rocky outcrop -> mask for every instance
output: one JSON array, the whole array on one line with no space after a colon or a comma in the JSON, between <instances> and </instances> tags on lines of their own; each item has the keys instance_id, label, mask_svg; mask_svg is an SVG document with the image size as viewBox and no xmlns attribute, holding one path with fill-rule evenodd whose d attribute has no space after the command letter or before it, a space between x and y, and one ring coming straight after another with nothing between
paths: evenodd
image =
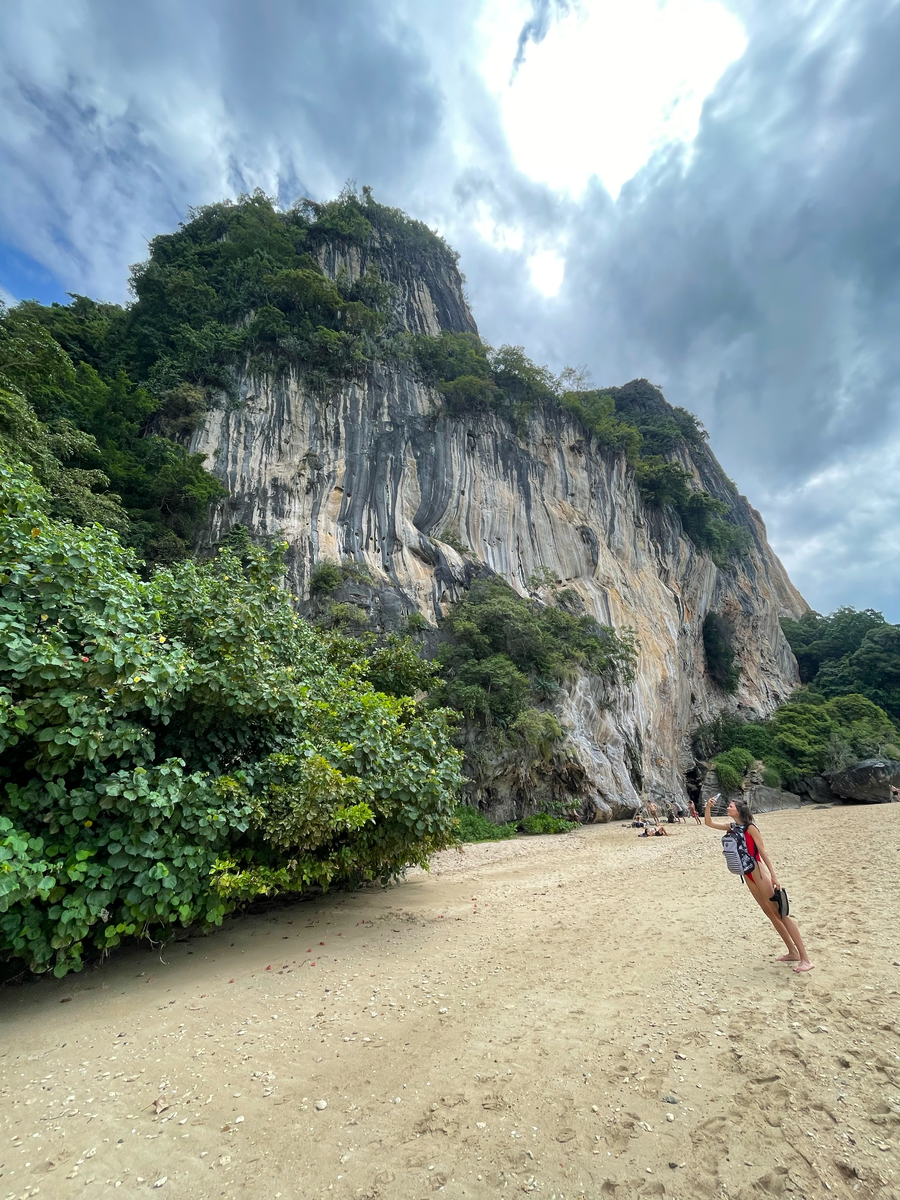
<instances>
[{"instance_id":1,"label":"rocky outcrop","mask_svg":"<svg viewBox=\"0 0 900 1200\"><path fill-rule=\"evenodd\" d=\"M461 277L454 261L454 255L437 244L430 251L411 252L408 245L399 245L387 235L375 230L369 245L365 247L341 240L328 240L317 247L316 258L324 273L334 279L342 278L350 286L373 268L394 290L393 308L400 327L412 333L435 335L443 330L477 333L477 327L463 295Z\"/></svg>"},{"instance_id":2,"label":"rocky outcrop","mask_svg":"<svg viewBox=\"0 0 900 1200\"><path fill-rule=\"evenodd\" d=\"M891 786L900 787L900 761L884 759L868 759L856 763L842 769L826 773L825 779L833 794L843 799L869 803L889 803L892 799Z\"/></svg>"},{"instance_id":3,"label":"rocky outcrop","mask_svg":"<svg viewBox=\"0 0 900 1200\"><path fill-rule=\"evenodd\" d=\"M305 602L314 565L325 559L358 563L366 567L372 584L356 598L382 626L395 629L408 613L420 612L433 627L479 571L495 571L522 594L550 600L548 589L534 591L535 575L562 580L574 601L604 624L635 630L640 649L634 683L611 692L591 676L578 676L564 690L556 712L568 731L562 787L588 810L604 815L635 805L640 795L684 795L684 772L692 763L689 731L728 707L750 715L766 716L798 683L796 663L779 625L780 615L799 615L807 608L768 545L761 518L728 484L707 447L683 458L698 479L715 488L750 534L751 549L727 571L719 568L686 537L676 514L646 507L623 456L599 449L575 418L551 403L535 412L524 431L497 413L451 416L408 362L373 362L362 377L324 391L309 387L304 378L246 374L238 380L240 402L209 412L190 448L203 454L230 494L215 510L205 538L211 545L238 521L258 536L280 534L288 541L287 586ZM384 274L401 284L403 321L411 330L475 329L453 272L445 263L417 280L396 263ZM729 619L742 676L736 697L727 697L708 679L701 626L712 609ZM330 273L365 271L364 255L322 247L319 260ZM500 785L480 798L489 807L523 806L528 795ZM666 405L659 392L638 381L654 403Z\"/></svg>"},{"instance_id":4,"label":"rocky outcrop","mask_svg":"<svg viewBox=\"0 0 900 1200\"><path fill-rule=\"evenodd\" d=\"M796 792L803 803L833 803L840 798L831 789L826 778L820 775L802 776L792 787Z\"/></svg>"}]
</instances>

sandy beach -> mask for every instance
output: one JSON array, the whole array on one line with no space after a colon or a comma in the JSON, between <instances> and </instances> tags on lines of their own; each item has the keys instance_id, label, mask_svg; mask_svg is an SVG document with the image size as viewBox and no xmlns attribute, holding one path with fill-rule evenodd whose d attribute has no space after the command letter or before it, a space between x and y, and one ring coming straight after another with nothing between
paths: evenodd
<instances>
[{"instance_id":1,"label":"sandy beach","mask_svg":"<svg viewBox=\"0 0 900 1200\"><path fill-rule=\"evenodd\" d=\"M329 896L230 921L222 931L157 950L127 950L96 969L59 981L48 979L0 993L3 1032L0 1053L0 1200L123 1197L151 1192L184 1200L215 1198L477 1198L528 1192L557 1200L831 1195L886 1200L900 1195L900 805L778 812L759 819L817 969L800 977L773 959L782 948L769 923L722 861L717 833L690 825L669 839L641 840L618 824L447 852L397 886Z\"/></svg>"}]
</instances>

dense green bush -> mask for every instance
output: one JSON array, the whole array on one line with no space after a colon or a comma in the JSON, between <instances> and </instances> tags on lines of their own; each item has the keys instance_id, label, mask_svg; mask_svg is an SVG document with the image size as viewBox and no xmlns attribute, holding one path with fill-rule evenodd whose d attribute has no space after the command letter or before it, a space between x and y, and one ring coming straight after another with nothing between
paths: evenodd
<instances>
[{"instance_id":1,"label":"dense green bush","mask_svg":"<svg viewBox=\"0 0 900 1200\"><path fill-rule=\"evenodd\" d=\"M474 334L444 331L435 337L420 335L413 340L413 348L416 359L426 379L434 384L443 397L447 411L456 414L494 409L506 413L523 433L524 422L539 402L555 400L557 393L556 381L547 369L536 365L526 356L522 347L505 345L494 351Z\"/></svg>"},{"instance_id":2,"label":"dense green bush","mask_svg":"<svg viewBox=\"0 0 900 1200\"><path fill-rule=\"evenodd\" d=\"M456 822L455 829L458 839L464 843L474 843L509 839L516 836L517 826L515 822L499 824L490 821L476 808L464 804L457 807L455 815Z\"/></svg>"},{"instance_id":3,"label":"dense green bush","mask_svg":"<svg viewBox=\"0 0 900 1200\"><path fill-rule=\"evenodd\" d=\"M754 761L754 755L743 747L735 746L717 755L713 762L721 788L726 794L740 790L742 781L747 771L752 765Z\"/></svg>"},{"instance_id":4,"label":"dense green bush","mask_svg":"<svg viewBox=\"0 0 900 1200\"><path fill-rule=\"evenodd\" d=\"M617 415L615 400L609 393L595 391L565 392L561 398L561 405L576 416L591 433L603 449L621 450L632 464L638 463L643 441L640 430Z\"/></svg>"},{"instance_id":5,"label":"dense green bush","mask_svg":"<svg viewBox=\"0 0 900 1200\"><path fill-rule=\"evenodd\" d=\"M343 581L344 576L339 564L328 561L323 561L314 568L310 576L310 593L314 595L321 593L329 593L335 591Z\"/></svg>"},{"instance_id":6,"label":"dense green bush","mask_svg":"<svg viewBox=\"0 0 900 1200\"><path fill-rule=\"evenodd\" d=\"M206 409L202 393L185 385L158 398L135 386L122 370L104 380L89 363L73 362L38 317L50 311L28 303L0 312L0 443L27 460L49 493L51 513L85 524L95 520L118 532L150 561L173 561L184 557L210 502L225 493L220 484L204 469L202 457L189 453L169 436L143 436L157 419L160 432L184 437ZM64 326L76 319L63 306L55 306L64 316ZM79 311L87 312L88 301L78 301Z\"/></svg>"},{"instance_id":7,"label":"dense green bush","mask_svg":"<svg viewBox=\"0 0 900 1200\"><path fill-rule=\"evenodd\" d=\"M737 690L741 671L740 665L735 662L735 655L733 647L733 631L728 621L717 613L709 612L704 619L702 634L707 670L710 677L725 693L732 694Z\"/></svg>"},{"instance_id":8,"label":"dense green bush","mask_svg":"<svg viewBox=\"0 0 900 1200\"><path fill-rule=\"evenodd\" d=\"M278 584L282 558L249 546L242 559L227 549L210 563L184 562L142 581L133 558L110 533L54 520L45 512L49 498L22 467L2 463L0 478L0 952L59 975L80 966L85 948L106 950L127 935L167 936L174 924L217 923L234 898L340 880L386 878L451 842L460 757L450 746L446 714L372 690L365 659L343 673L334 667L319 636L295 614Z\"/></svg>"},{"instance_id":9,"label":"dense green bush","mask_svg":"<svg viewBox=\"0 0 900 1200\"><path fill-rule=\"evenodd\" d=\"M718 767L723 760L742 774L752 759L760 759L771 774L765 781L770 787L793 783L801 776L839 767L866 757L886 755L900 758L900 734L886 713L864 696L851 694L830 699L802 689L765 721L744 721L726 714L694 732L694 751L702 758L713 760L724 789L727 785ZM729 776L728 789L733 790L734 780Z\"/></svg>"},{"instance_id":10,"label":"dense green bush","mask_svg":"<svg viewBox=\"0 0 900 1200\"><path fill-rule=\"evenodd\" d=\"M412 610L406 617L404 623L405 629L410 633L421 633L431 628L426 617L419 610Z\"/></svg>"},{"instance_id":11,"label":"dense green bush","mask_svg":"<svg viewBox=\"0 0 900 1200\"><path fill-rule=\"evenodd\" d=\"M619 634L587 617L576 617L556 607L524 599L498 577L477 580L440 625L448 640L441 646L438 657L443 681L436 692L442 702L482 725L512 726L530 707L554 696L560 681L579 667L603 677L611 684L631 682L636 649L631 632ZM545 741L552 731L546 723L533 736Z\"/></svg>"},{"instance_id":12,"label":"dense green bush","mask_svg":"<svg viewBox=\"0 0 900 1200\"><path fill-rule=\"evenodd\" d=\"M578 827L576 823L548 813L539 813L522 819L522 830L527 834L535 835L544 834L560 834L569 832Z\"/></svg>"}]
</instances>

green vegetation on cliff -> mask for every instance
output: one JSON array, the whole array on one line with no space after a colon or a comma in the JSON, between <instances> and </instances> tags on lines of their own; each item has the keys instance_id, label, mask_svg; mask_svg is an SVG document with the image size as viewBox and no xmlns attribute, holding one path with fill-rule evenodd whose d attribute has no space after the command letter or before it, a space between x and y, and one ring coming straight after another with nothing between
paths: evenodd
<instances>
[{"instance_id":1,"label":"green vegetation on cliff","mask_svg":"<svg viewBox=\"0 0 900 1200\"><path fill-rule=\"evenodd\" d=\"M633 635L601 626L589 617L573 615L556 606L523 599L501 579L494 577L476 580L465 597L454 605L441 627L449 639L439 648L438 659L442 681L436 693L441 702L463 713L466 718L483 726L499 726L529 742L554 741L563 733L553 715L536 707L556 695L561 680L580 668L605 678L611 684L631 682L636 651Z\"/></svg>"},{"instance_id":2,"label":"green vegetation on cliff","mask_svg":"<svg viewBox=\"0 0 900 1200\"><path fill-rule=\"evenodd\" d=\"M675 510L688 537L724 568L733 556L746 553L752 541L748 529L734 521L730 506L699 485L690 471L675 458L694 452L713 462L705 446L707 434L695 417L682 408L671 408L652 385L640 379L622 387L574 390L578 372L566 371L559 377L528 359L522 347L505 345L494 351L474 334L445 331L436 337L419 336L414 340L416 359L425 377L439 390L449 414L497 410L510 418L522 436L527 437L527 420L540 404L557 404L576 417L600 448L623 453L634 470L641 496L650 507ZM730 495L734 487L721 476L721 484Z\"/></svg>"},{"instance_id":3,"label":"green vegetation on cliff","mask_svg":"<svg viewBox=\"0 0 900 1200\"><path fill-rule=\"evenodd\" d=\"M0 438L7 444L30 446L29 461L50 493L54 513L83 523L96 519L119 533L149 564L169 564L185 557L212 500L224 495L222 487L183 446L212 402L240 403L235 384L239 365L275 373L298 369L322 389L384 356L407 356L409 338L398 336L393 287L382 280L374 263L352 284L344 271L329 279L315 258L324 245L359 249L375 239L394 258L455 270L456 256L428 227L374 201L367 188L359 195L349 189L327 204L303 201L285 213L260 193L196 209L176 232L152 239L148 260L131 269L132 303L125 308L76 295L68 305L25 302L0 314Z\"/></svg>"},{"instance_id":4,"label":"green vegetation on cliff","mask_svg":"<svg viewBox=\"0 0 900 1200\"><path fill-rule=\"evenodd\" d=\"M147 435L154 415L162 422L184 420L184 408L205 406L186 384L157 400L119 369L104 379L92 365L73 359L37 317L38 305L25 304L0 312L0 447L25 458L48 491L51 513L84 524L97 521L116 532L150 562L170 562L184 557L197 525L205 518L209 502L225 492L204 468L201 456L191 455L170 437ZM72 318L71 309L55 306Z\"/></svg>"},{"instance_id":5,"label":"green vegetation on cliff","mask_svg":"<svg viewBox=\"0 0 900 1200\"><path fill-rule=\"evenodd\" d=\"M702 633L707 672L712 680L727 694L733 694L737 689L742 668L735 661L735 655L733 647L733 630L729 621L716 612L709 612L704 619Z\"/></svg>"}]
</instances>

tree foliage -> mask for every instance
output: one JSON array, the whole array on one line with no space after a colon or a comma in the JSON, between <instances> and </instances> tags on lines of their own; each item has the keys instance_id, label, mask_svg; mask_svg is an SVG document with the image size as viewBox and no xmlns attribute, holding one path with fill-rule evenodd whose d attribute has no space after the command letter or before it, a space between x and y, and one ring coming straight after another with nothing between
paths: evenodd
<instances>
[{"instance_id":1,"label":"tree foliage","mask_svg":"<svg viewBox=\"0 0 900 1200\"><path fill-rule=\"evenodd\" d=\"M753 759L761 760L769 771L769 785L790 784L802 776L840 767L863 758L887 754L900 758L900 734L886 712L863 695L849 694L827 699L822 695L803 689L776 710L772 717L763 721L744 721L727 714L697 730L694 735L695 750L700 756L714 761L723 789L736 790L743 775Z\"/></svg>"},{"instance_id":2,"label":"tree foliage","mask_svg":"<svg viewBox=\"0 0 900 1200\"><path fill-rule=\"evenodd\" d=\"M636 650L631 632L619 634L587 617L576 617L557 607L522 598L504 581L495 577L476 580L465 597L456 604L441 626L448 639L438 653L442 681L436 693L442 702L463 713L470 720L486 726L495 725L516 730L527 741L555 740L558 723L553 726L525 717L531 708L554 696L561 680L578 667L599 675L612 685L631 681Z\"/></svg>"},{"instance_id":3,"label":"tree foliage","mask_svg":"<svg viewBox=\"0 0 900 1200\"><path fill-rule=\"evenodd\" d=\"M27 461L49 493L51 513L84 524L96 521L116 531L150 561L173 561L184 557L197 527L205 516L209 503L225 491L204 468L202 456L189 454L182 445L166 436L144 436L155 418L168 433L181 437L205 410L205 400L184 385L158 399L136 386L121 369L106 380L84 359L74 361L38 317L40 306L26 303L0 313L0 441L8 450ZM79 309L86 314L88 302L79 301ZM72 342L79 356L87 349ZM55 306L70 319L67 308Z\"/></svg>"},{"instance_id":4,"label":"tree foliage","mask_svg":"<svg viewBox=\"0 0 900 1200\"><path fill-rule=\"evenodd\" d=\"M280 586L281 556L248 546L242 558L227 548L211 563L181 562L141 580L134 556L108 532L54 519L46 512L51 499L25 468L3 462L0 472L0 952L59 975L79 967L86 948L107 950L129 935L165 937L175 924L216 924L235 899L318 884L388 877L453 841L460 757L450 744L446 713L374 689L366 656L338 671L319 635L297 616Z\"/></svg>"},{"instance_id":5,"label":"tree foliage","mask_svg":"<svg viewBox=\"0 0 900 1200\"><path fill-rule=\"evenodd\" d=\"M850 606L841 606L827 617L810 610L797 619L782 619L782 626L797 660L802 683L812 683L821 666L844 658L858 650L869 632L883 628L886 623L882 614L871 609L858 611Z\"/></svg>"},{"instance_id":6,"label":"tree foliage","mask_svg":"<svg viewBox=\"0 0 900 1200\"><path fill-rule=\"evenodd\" d=\"M857 693L866 697L885 710L894 721L900 721L900 627L888 624L881 613L871 609L859 610L843 605L827 617L811 611L796 620L782 620L782 626L798 661L802 681L826 697L836 697L849 693Z\"/></svg>"}]
</instances>

